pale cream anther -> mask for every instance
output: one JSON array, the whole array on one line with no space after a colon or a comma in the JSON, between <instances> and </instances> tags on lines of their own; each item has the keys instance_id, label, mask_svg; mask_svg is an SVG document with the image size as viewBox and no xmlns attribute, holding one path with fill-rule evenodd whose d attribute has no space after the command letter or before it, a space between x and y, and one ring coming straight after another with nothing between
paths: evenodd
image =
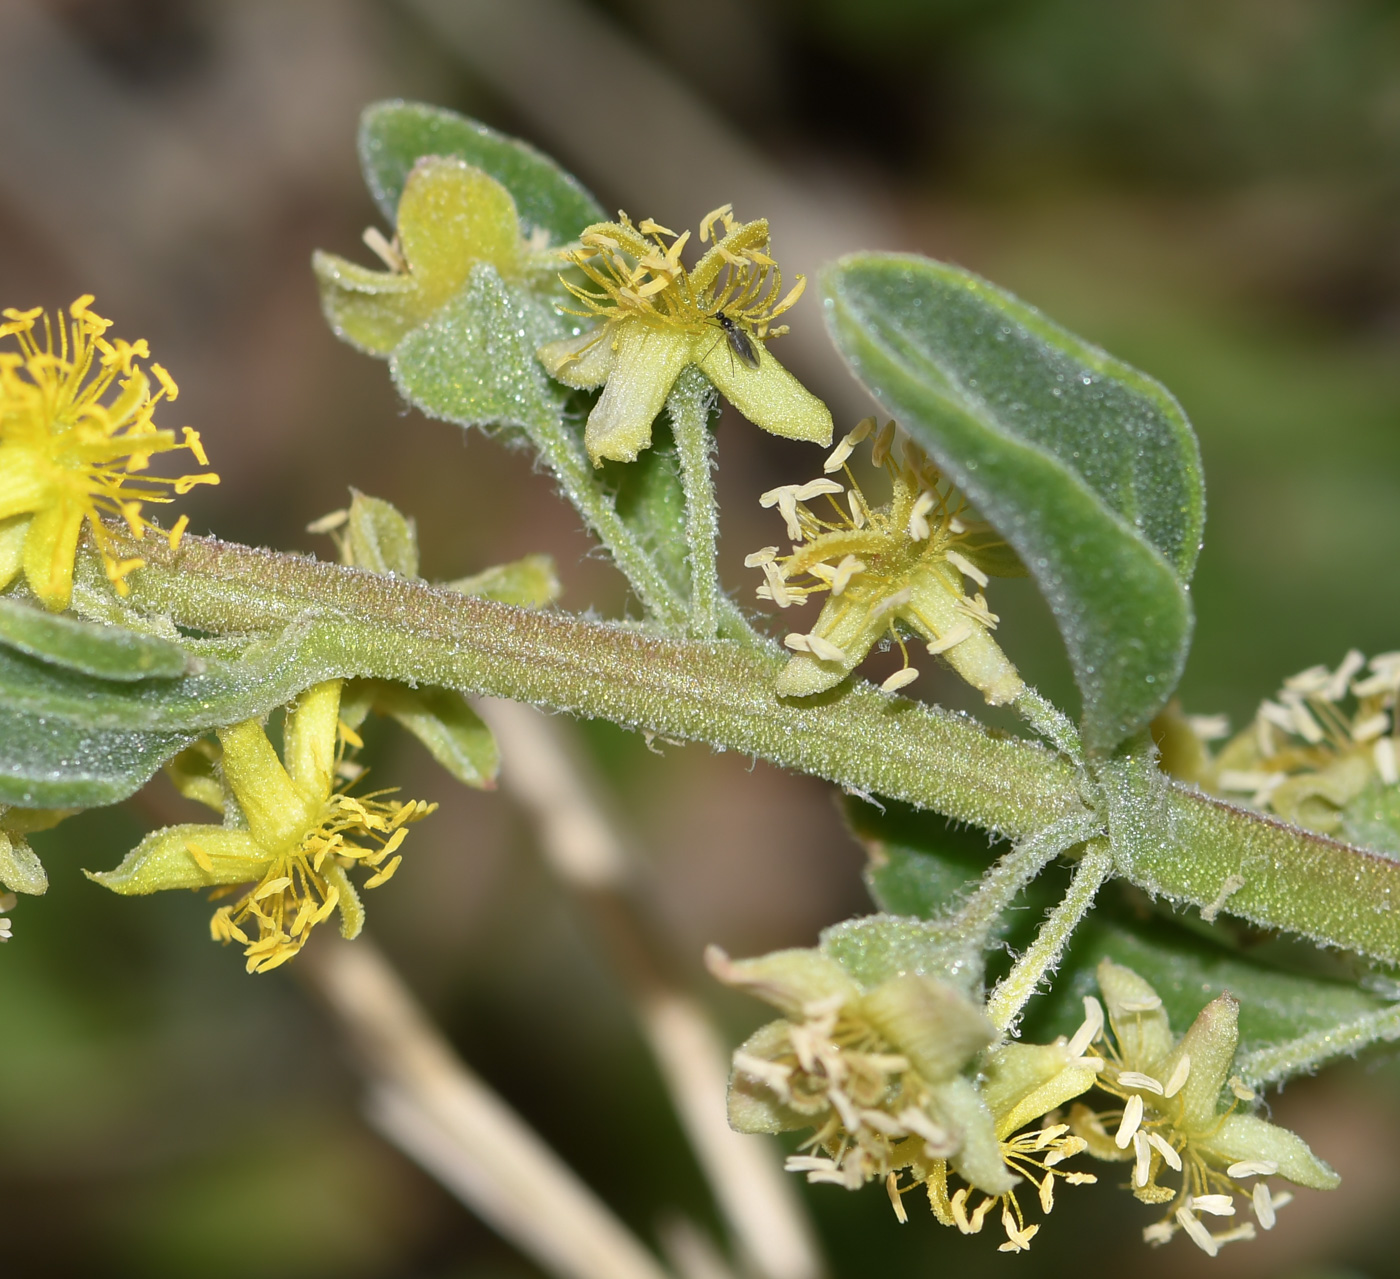
<instances>
[{"instance_id":1,"label":"pale cream anther","mask_svg":"<svg viewBox=\"0 0 1400 1279\"><path fill-rule=\"evenodd\" d=\"M1146 1186L1150 1174L1151 1156L1151 1147L1146 1134L1140 1128L1133 1136L1132 1142L1135 1156L1132 1177L1133 1186L1140 1188Z\"/></svg>"},{"instance_id":2,"label":"pale cream anther","mask_svg":"<svg viewBox=\"0 0 1400 1279\"><path fill-rule=\"evenodd\" d=\"M1359 743L1369 742L1384 735L1390 729L1389 715L1383 711L1370 716L1355 724L1351 731L1352 738Z\"/></svg>"},{"instance_id":3,"label":"pale cream anther","mask_svg":"<svg viewBox=\"0 0 1400 1279\"><path fill-rule=\"evenodd\" d=\"M1162 1002L1159 996L1153 995L1139 999L1123 1000L1118 1006L1124 1013L1137 1013L1154 1011L1162 1007Z\"/></svg>"},{"instance_id":4,"label":"pale cream anther","mask_svg":"<svg viewBox=\"0 0 1400 1279\"><path fill-rule=\"evenodd\" d=\"M1192 731L1199 740L1206 742L1221 740L1230 735L1230 721L1228 715L1218 714L1216 715L1187 715L1187 722Z\"/></svg>"},{"instance_id":5,"label":"pale cream anther","mask_svg":"<svg viewBox=\"0 0 1400 1279\"><path fill-rule=\"evenodd\" d=\"M1104 1023L1104 1015L1101 1003L1094 996L1085 996L1083 1000L1084 1020L1066 1046L1067 1055L1073 1058L1080 1058L1089 1046L1097 1040L1103 1029Z\"/></svg>"},{"instance_id":6,"label":"pale cream anther","mask_svg":"<svg viewBox=\"0 0 1400 1279\"><path fill-rule=\"evenodd\" d=\"M1258 1094L1244 1082L1240 1076L1236 1075L1230 1078L1228 1086L1235 1097L1241 1101L1250 1102L1257 1100Z\"/></svg>"},{"instance_id":7,"label":"pale cream anther","mask_svg":"<svg viewBox=\"0 0 1400 1279\"><path fill-rule=\"evenodd\" d=\"M1126 1150L1141 1125L1144 1107L1141 1094L1134 1094L1126 1102L1121 1122L1114 1139L1115 1145L1120 1149Z\"/></svg>"},{"instance_id":8,"label":"pale cream anther","mask_svg":"<svg viewBox=\"0 0 1400 1279\"><path fill-rule=\"evenodd\" d=\"M810 653L811 649L808 640L808 636L804 633L793 632L786 635L783 642L786 647L796 652L803 652Z\"/></svg>"},{"instance_id":9,"label":"pale cream anther","mask_svg":"<svg viewBox=\"0 0 1400 1279\"><path fill-rule=\"evenodd\" d=\"M881 684L882 691L895 692L914 682L919 677L919 671L912 667L905 667L886 678Z\"/></svg>"},{"instance_id":10,"label":"pale cream anther","mask_svg":"<svg viewBox=\"0 0 1400 1279\"><path fill-rule=\"evenodd\" d=\"M1176 1096L1188 1079L1191 1068L1191 1058L1189 1053L1183 1052L1166 1083L1163 1092L1164 1097L1170 1098Z\"/></svg>"},{"instance_id":11,"label":"pale cream anther","mask_svg":"<svg viewBox=\"0 0 1400 1279\"><path fill-rule=\"evenodd\" d=\"M780 549L775 546L769 546L752 553L745 557L744 564L745 568L754 568L771 563L777 558Z\"/></svg>"},{"instance_id":12,"label":"pale cream anther","mask_svg":"<svg viewBox=\"0 0 1400 1279\"><path fill-rule=\"evenodd\" d=\"M967 531L967 525L959 518L955 516L949 520L948 527L951 534L960 535Z\"/></svg>"},{"instance_id":13,"label":"pale cream anther","mask_svg":"<svg viewBox=\"0 0 1400 1279\"><path fill-rule=\"evenodd\" d=\"M1295 732L1310 744L1320 744L1324 739L1324 732L1312 714L1301 701L1292 705L1290 709Z\"/></svg>"},{"instance_id":14,"label":"pale cream anther","mask_svg":"<svg viewBox=\"0 0 1400 1279\"><path fill-rule=\"evenodd\" d=\"M1378 772L1383 782L1388 786L1400 785L1400 758L1397 754L1396 740L1387 736L1378 740L1373 745L1373 758Z\"/></svg>"},{"instance_id":15,"label":"pale cream anther","mask_svg":"<svg viewBox=\"0 0 1400 1279\"><path fill-rule=\"evenodd\" d=\"M980 587L984 589L989 585L989 577L961 554L953 550L947 550L944 558L951 564L964 576L975 582Z\"/></svg>"},{"instance_id":16,"label":"pale cream anther","mask_svg":"<svg viewBox=\"0 0 1400 1279\"><path fill-rule=\"evenodd\" d=\"M781 571L775 563L769 562L761 565L764 572L770 597L781 608L786 608L793 603L792 595L788 590Z\"/></svg>"},{"instance_id":17,"label":"pale cream anther","mask_svg":"<svg viewBox=\"0 0 1400 1279\"><path fill-rule=\"evenodd\" d=\"M1125 1088L1137 1089L1159 1095L1164 1093L1163 1084L1153 1076L1141 1072L1131 1071L1121 1071L1118 1075L1117 1080L1118 1084Z\"/></svg>"},{"instance_id":18,"label":"pale cream anther","mask_svg":"<svg viewBox=\"0 0 1400 1279\"><path fill-rule=\"evenodd\" d=\"M1143 1242L1153 1246L1160 1246L1170 1241L1175 1232L1175 1228L1168 1222L1159 1222L1144 1228L1143 1233Z\"/></svg>"},{"instance_id":19,"label":"pale cream anther","mask_svg":"<svg viewBox=\"0 0 1400 1279\"><path fill-rule=\"evenodd\" d=\"M826 478L816 478L803 485L795 487L794 496L797 501L805 502L823 494L829 493L833 494L843 492L844 486L837 482Z\"/></svg>"},{"instance_id":20,"label":"pale cream anther","mask_svg":"<svg viewBox=\"0 0 1400 1279\"><path fill-rule=\"evenodd\" d=\"M1187 1203L1192 1210L1203 1212L1218 1216L1234 1216L1236 1211L1234 1200L1232 1196L1227 1194L1208 1194L1188 1197Z\"/></svg>"},{"instance_id":21,"label":"pale cream anther","mask_svg":"<svg viewBox=\"0 0 1400 1279\"><path fill-rule=\"evenodd\" d=\"M885 1183L888 1196L897 1219L900 1224L907 1224L908 1218L898 1187L898 1177L894 1171L887 1174Z\"/></svg>"},{"instance_id":22,"label":"pale cream anther","mask_svg":"<svg viewBox=\"0 0 1400 1279\"><path fill-rule=\"evenodd\" d=\"M845 464L854 450L854 445L849 435L838 442L837 446L824 462L823 467L824 472L831 473L840 470Z\"/></svg>"},{"instance_id":23,"label":"pale cream anther","mask_svg":"<svg viewBox=\"0 0 1400 1279\"><path fill-rule=\"evenodd\" d=\"M919 494L911 510L907 526L908 535L912 541L919 542L927 539L931 532L927 516L937 502L934 495L926 490ZM949 551L944 555L951 563L957 553Z\"/></svg>"},{"instance_id":24,"label":"pale cream anther","mask_svg":"<svg viewBox=\"0 0 1400 1279\"><path fill-rule=\"evenodd\" d=\"M1183 1165L1179 1154L1159 1133L1147 1133L1147 1141L1159 1153L1166 1164L1174 1171L1181 1172Z\"/></svg>"},{"instance_id":25,"label":"pale cream anther","mask_svg":"<svg viewBox=\"0 0 1400 1279\"><path fill-rule=\"evenodd\" d=\"M878 467L883 465L895 438L896 428L893 421L888 421L876 434L872 449L872 462Z\"/></svg>"},{"instance_id":26,"label":"pale cream anther","mask_svg":"<svg viewBox=\"0 0 1400 1279\"><path fill-rule=\"evenodd\" d=\"M1228 1176L1235 1179L1251 1176L1261 1176L1265 1177L1277 1174L1278 1166L1276 1162L1267 1160L1244 1160L1230 1165L1226 1171Z\"/></svg>"},{"instance_id":27,"label":"pale cream anther","mask_svg":"<svg viewBox=\"0 0 1400 1279\"><path fill-rule=\"evenodd\" d=\"M1175 1217L1180 1226L1197 1246L1209 1256L1214 1257L1218 1254L1219 1245L1206 1228L1191 1212L1185 1205L1176 1210Z\"/></svg>"},{"instance_id":28,"label":"pale cream anther","mask_svg":"<svg viewBox=\"0 0 1400 1279\"><path fill-rule=\"evenodd\" d=\"M806 637L808 645L808 651L819 660L840 663L845 663L846 655L843 649L822 637L810 632Z\"/></svg>"},{"instance_id":29,"label":"pale cream anther","mask_svg":"<svg viewBox=\"0 0 1400 1279\"><path fill-rule=\"evenodd\" d=\"M1333 702L1338 702L1344 697L1352 680L1366 665L1366 659L1360 651L1352 648L1345 656L1335 672L1329 678L1318 692L1324 699Z\"/></svg>"},{"instance_id":30,"label":"pale cream anther","mask_svg":"<svg viewBox=\"0 0 1400 1279\"><path fill-rule=\"evenodd\" d=\"M954 627L936 640L928 643L926 647L929 654L935 656L948 651L970 638L973 633L971 626L966 623L960 623Z\"/></svg>"},{"instance_id":31,"label":"pale cream anther","mask_svg":"<svg viewBox=\"0 0 1400 1279\"><path fill-rule=\"evenodd\" d=\"M850 508L852 524L858 530L863 529L867 522L867 515L862 495L854 487L848 490L848 503Z\"/></svg>"},{"instance_id":32,"label":"pale cream anther","mask_svg":"<svg viewBox=\"0 0 1400 1279\"><path fill-rule=\"evenodd\" d=\"M837 564L831 585L831 593L835 596L840 596L855 575L866 570L867 565L852 554L848 554Z\"/></svg>"},{"instance_id":33,"label":"pale cream anther","mask_svg":"<svg viewBox=\"0 0 1400 1279\"><path fill-rule=\"evenodd\" d=\"M876 621L908 603L912 594L911 589L907 587L885 598L872 607L869 617L872 622Z\"/></svg>"}]
</instances>

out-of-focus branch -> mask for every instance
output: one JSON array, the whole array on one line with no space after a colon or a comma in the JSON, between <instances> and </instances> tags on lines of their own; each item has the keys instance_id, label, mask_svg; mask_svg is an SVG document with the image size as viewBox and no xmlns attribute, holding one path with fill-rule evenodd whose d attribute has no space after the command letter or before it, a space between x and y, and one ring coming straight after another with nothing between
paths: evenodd
<instances>
[{"instance_id":1,"label":"out-of-focus branch","mask_svg":"<svg viewBox=\"0 0 1400 1279\"><path fill-rule=\"evenodd\" d=\"M530 815L537 828L540 847L552 869L588 906L615 966L632 995L642 1029L682 1123L747 1269L765 1279L817 1279L823 1269L807 1222L790 1182L783 1176L773 1150L759 1140L733 1133L726 1120L727 1052L704 1011L669 973L670 964L634 902L626 845L594 799L558 723L523 703L484 699L478 707L499 739L502 756L502 786Z\"/></svg>"},{"instance_id":2,"label":"out-of-focus branch","mask_svg":"<svg viewBox=\"0 0 1400 1279\"><path fill-rule=\"evenodd\" d=\"M354 1040L373 1077L367 1112L382 1134L422 1166L494 1228L547 1271L563 1279L668 1279L665 1270L540 1138L457 1057L373 943L363 937L353 944L333 942L310 948L297 964Z\"/></svg>"}]
</instances>

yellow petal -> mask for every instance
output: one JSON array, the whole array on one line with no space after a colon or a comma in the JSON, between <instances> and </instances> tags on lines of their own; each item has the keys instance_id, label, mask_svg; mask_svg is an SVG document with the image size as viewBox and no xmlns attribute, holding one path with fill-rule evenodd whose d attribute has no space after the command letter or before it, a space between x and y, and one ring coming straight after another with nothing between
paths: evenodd
<instances>
[{"instance_id":1,"label":"yellow petal","mask_svg":"<svg viewBox=\"0 0 1400 1279\"><path fill-rule=\"evenodd\" d=\"M29 515L17 515L0 521L0 591L6 588L23 566L23 549L30 522Z\"/></svg>"},{"instance_id":2,"label":"yellow petal","mask_svg":"<svg viewBox=\"0 0 1400 1279\"><path fill-rule=\"evenodd\" d=\"M614 330L610 325L602 325L586 333L547 344L539 349L537 355L549 375L566 385L580 389L591 389L603 385L611 374L616 358L613 348Z\"/></svg>"},{"instance_id":3,"label":"yellow petal","mask_svg":"<svg viewBox=\"0 0 1400 1279\"><path fill-rule=\"evenodd\" d=\"M760 367L753 368L735 356L726 342L708 333L695 337L696 361L718 390L751 422L772 434L829 446L833 435L833 420L828 406L807 389L755 338L749 338Z\"/></svg>"},{"instance_id":4,"label":"yellow petal","mask_svg":"<svg viewBox=\"0 0 1400 1279\"><path fill-rule=\"evenodd\" d=\"M223 747L222 765L225 778L247 819L250 833L261 847L270 852L284 850L300 842L320 804L309 805L299 792L279 760L260 723L252 720L218 729L218 735Z\"/></svg>"},{"instance_id":5,"label":"yellow petal","mask_svg":"<svg viewBox=\"0 0 1400 1279\"><path fill-rule=\"evenodd\" d=\"M596 466L604 459L631 461L651 443L652 426L681 370L691 359L692 336L687 331L656 327L639 320L619 322L615 365L604 390L588 419L584 444Z\"/></svg>"},{"instance_id":6,"label":"yellow petal","mask_svg":"<svg viewBox=\"0 0 1400 1279\"><path fill-rule=\"evenodd\" d=\"M31 588L48 609L56 611L66 608L71 597L74 561L83 518L82 507L77 503L59 499L38 512L30 522L25 541L23 557L25 573Z\"/></svg>"},{"instance_id":7,"label":"yellow petal","mask_svg":"<svg viewBox=\"0 0 1400 1279\"><path fill-rule=\"evenodd\" d=\"M330 795L333 785L333 771L336 757L341 681L331 680L314 686L302 694L286 718L284 749L285 767L295 786L309 803L323 804Z\"/></svg>"},{"instance_id":8,"label":"yellow petal","mask_svg":"<svg viewBox=\"0 0 1400 1279\"><path fill-rule=\"evenodd\" d=\"M43 480L34 451L27 448L9 447L0 449L0 520L6 520L15 516L31 514L45 504L50 488Z\"/></svg>"}]
</instances>

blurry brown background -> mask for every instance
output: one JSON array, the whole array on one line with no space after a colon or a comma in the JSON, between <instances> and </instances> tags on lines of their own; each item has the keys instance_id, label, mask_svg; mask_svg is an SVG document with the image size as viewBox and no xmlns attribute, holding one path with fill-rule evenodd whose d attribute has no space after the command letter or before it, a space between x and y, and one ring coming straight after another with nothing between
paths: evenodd
<instances>
[{"instance_id":1,"label":"blurry brown background","mask_svg":"<svg viewBox=\"0 0 1400 1279\"><path fill-rule=\"evenodd\" d=\"M165 425L197 425L225 482L190 498L194 531L330 555L303 527L360 486L418 518L426 575L450 578L535 549L556 554L571 609L623 610L625 588L524 456L403 409L380 365L337 343L323 325L307 261L316 246L365 259L358 233L377 218L357 174L353 133L364 102L397 95L461 109L554 153L610 206L681 228L721 201L772 220L779 259L795 271L857 246L915 249L977 269L1171 386L1199 428L1211 496L1206 550L1197 580L1198 640L1182 692L1191 711L1229 710L1236 723L1290 670L1400 643L1400 12L1379 0L410 0L0 0L0 289L5 305L61 307L88 290L125 337L145 336L183 390ZM192 897L121 901L82 880L179 810L160 782L145 796L38 838L54 887L16 912L16 938L0 954L0 1267L14 1275L524 1277L537 1273L361 1124L355 1075L333 1030L289 970L255 980L206 938L207 907ZM369 925L472 1062L644 1236L674 1207L708 1220L713 1214L620 996L505 799L455 788L415 745L386 730L370 746L378 775L440 802L390 889L373 895ZM712 939L739 953L812 941L820 926L870 906L826 787L696 747L655 754L610 727L587 726L585 737L645 860L648 883L678 956L738 1037L760 1014L707 992L697 954ZM1332 1200L1303 1196L1268 1240L1227 1250L1218 1273L1294 1276L1392 1273L1400 1173L1400 1071L1373 1061L1288 1090L1278 1107L1347 1178ZM1183 1240L1150 1254L1135 1240L1151 1214L1105 1188L1065 1195L1029 1257L1011 1261L920 1216L897 1228L882 1197L818 1187L808 1197L840 1276L1126 1265L1151 1275L1198 1263ZM740 561L777 527L753 499L770 484L804 478L814 459L727 416L719 426L726 579L750 595ZM1059 645L1037 600L1015 584L996 596L1012 656L1048 691L1071 698ZM866 408L829 351L811 298L780 353L849 423ZM924 696L965 706L957 688L926 675Z\"/></svg>"}]
</instances>

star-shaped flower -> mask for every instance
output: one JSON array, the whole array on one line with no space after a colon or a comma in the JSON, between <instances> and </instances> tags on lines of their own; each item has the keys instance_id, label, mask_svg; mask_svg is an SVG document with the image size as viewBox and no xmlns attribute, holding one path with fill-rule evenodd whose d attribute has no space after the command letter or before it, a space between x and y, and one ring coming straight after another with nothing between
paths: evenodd
<instances>
[{"instance_id":1,"label":"star-shaped flower","mask_svg":"<svg viewBox=\"0 0 1400 1279\"><path fill-rule=\"evenodd\" d=\"M218 731L220 750L180 758L171 773L184 793L227 813L223 826L186 824L153 832L112 871L88 876L119 894L138 895L173 888L214 887L216 898L230 896L240 884L248 886L233 904L217 909L210 924L214 940L244 944L248 972L266 972L286 962L302 948L312 928L338 909L345 938L359 934L364 912L348 871L359 865L374 871L363 886L370 889L387 881L397 869L407 825L429 814L437 806L419 801L400 804L377 795L352 796L336 778L359 776L359 769L342 756L340 741L359 742L339 721L341 682L335 679L312 687L289 710L284 728L284 761L279 759L260 722L252 719Z\"/></svg>"},{"instance_id":2,"label":"star-shaped flower","mask_svg":"<svg viewBox=\"0 0 1400 1279\"><path fill-rule=\"evenodd\" d=\"M802 296L804 278L781 300L782 277L770 253L767 220L738 223L727 204L708 215L700 227L700 242L715 241L692 269L680 262L691 233L678 235L648 219L635 226L623 213L617 222L595 224L584 231L580 247L564 254L588 282L581 285L564 276L566 287L600 323L585 334L544 345L539 352L540 361L554 378L579 389L605 388L586 422L585 445L596 466L604 459L631 461L651 443L652 426L682 369L693 363L754 425L787 438L829 444L833 430L830 411L769 353L766 342L787 330L772 323Z\"/></svg>"}]
</instances>

